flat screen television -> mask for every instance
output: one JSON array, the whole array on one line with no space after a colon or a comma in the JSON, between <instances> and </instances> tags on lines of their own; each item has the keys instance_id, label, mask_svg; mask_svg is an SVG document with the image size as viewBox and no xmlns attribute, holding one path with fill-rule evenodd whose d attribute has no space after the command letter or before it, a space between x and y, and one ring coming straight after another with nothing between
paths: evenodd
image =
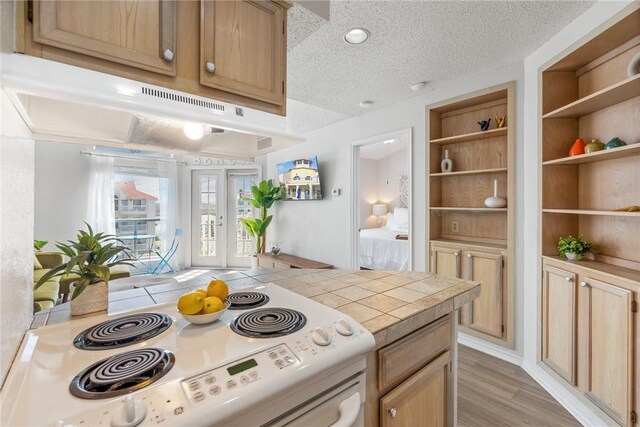
<instances>
[{"instance_id":1,"label":"flat screen television","mask_svg":"<svg viewBox=\"0 0 640 427\"><path fill-rule=\"evenodd\" d=\"M320 180L318 169L317 156L310 156L310 157L299 159L277 164L277 170L280 186L284 187L286 194L285 200L297 201L312 200L322 200L322 196Z\"/></svg>"}]
</instances>

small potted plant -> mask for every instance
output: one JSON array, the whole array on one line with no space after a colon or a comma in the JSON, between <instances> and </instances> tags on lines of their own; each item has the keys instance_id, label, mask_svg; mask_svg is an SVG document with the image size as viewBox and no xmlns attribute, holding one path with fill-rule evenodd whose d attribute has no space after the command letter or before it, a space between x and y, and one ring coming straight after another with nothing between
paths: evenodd
<instances>
[{"instance_id":1,"label":"small potted plant","mask_svg":"<svg viewBox=\"0 0 640 427\"><path fill-rule=\"evenodd\" d=\"M75 274L79 276L78 281L73 283L70 288L71 296L71 315L79 315L99 311L106 310L108 303L108 284L110 276L110 267L117 265L127 265L134 266L131 263L130 250L123 245L122 241L112 235L101 233L94 233L91 227L87 224L88 231L79 230L76 241L71 241L67 244L57 242L56 247L70 258L69 260L53 268L41 277L35 286L34 290L38 288L51 278L68 274Z\"/></svg>"},{"instance_id":2,"label":"small potted plant","mask_svg":"<svg viewBox=\"0 0 640 427\"><path fill-rule=\"evenodd\" d=\"M264 180L258 184L251 186L252 198L247 197L243 197L243 200L249 203L255 208L260 210L260 218L242 218L241 221L245 227L249 235L255 238L256 248L256 253L252 258L252 268L257 268L257 253L265 253L266 243L266 230L272 221L273 215L267 215L269 208L277 201L285 199L285 194L282 188L273 184L272 180Z\"/></svg>"},{"instance_id":3,"label":"small potted plant","mask_svg":"<svg viewBox=\"0 0 640 427\"><path fill-rule=\"evenodd\" d=\"M581 260L584 254L590 252L593 247L593 243L589 241L583 240L581 235L577 238L570 235L566 237L561 237L558 241L557 246L558 254L565 257L570 260Z\"/></svg>"}]
</instances>

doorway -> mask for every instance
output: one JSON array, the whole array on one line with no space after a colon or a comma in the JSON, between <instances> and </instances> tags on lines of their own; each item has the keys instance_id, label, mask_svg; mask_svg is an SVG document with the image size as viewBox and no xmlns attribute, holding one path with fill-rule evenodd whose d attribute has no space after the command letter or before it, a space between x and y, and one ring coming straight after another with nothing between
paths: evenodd
<instances>
[{"instance_id":1,"label":"doorway","mask_svg":"<svg viewBox=\"0 0 640 427\"><path fill-rule=\"evenodd\" d=\"M411 206L411 129L405 130L377 136L354 142L351 151L352 171L351 230L352 264L355 269L397 271L408 271L412 269Z\"/></svg>"},{"instance_id":2,"label":"doorway","mask_svg":"<svg viewBox=\"0 0 640 427\"><path fill-rule=\"evenodd\" d=\"M251 195L251 186L256 183L259 177L257 169L210 169L192 171L191 184L192 188L191 225L191 257L193 266L204 267L249 267L251 263L251 256L254 245L252 239L247 233L240 219L255 215L254 211L250 204L244 201L244 197Z\"/></svg>"}]
</instances>

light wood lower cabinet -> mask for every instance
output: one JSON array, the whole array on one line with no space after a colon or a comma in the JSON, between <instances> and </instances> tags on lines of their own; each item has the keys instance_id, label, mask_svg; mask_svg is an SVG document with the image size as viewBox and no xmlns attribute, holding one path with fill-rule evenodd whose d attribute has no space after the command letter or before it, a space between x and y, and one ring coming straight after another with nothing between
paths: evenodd
<instances>
[{"instance_id":1,"label":"light wood lower cabinet","mask_svg":"<svg viewBox=\"0 0 640 427\"><path fill-rule=\"evenodd\" d=\"M380 400L380 423L381 427L418 426L443 427L451 424L448 418L449 408L448 392L451 373L450 367L451 361L451 353L447 351L395 388Z\"/></svg>"},{"instance_id":2,"label":"light wood lower cabinet","mask_svg":"<svg viewBox=\"0 0 640 427\"><path fill-rule=\"evenodd\" d=\"M542 361L575 388L620 426L630 427L635 424L640 400L638 393L640 389L640 335L637 311L637 298L640 284L613 276L597 272L588 268L589 262L573 263L555 259L545 258L543 262L542 305Z\"/></svg>"},{"instance_id":3,"label":"light wood lower cabinet","mask_svg":"<svg viewBox=\"0 0 640 427\"><path fill-rule=\"evenodd\" d=\"M551 266L545 265L543 271L542 296L543 317L542 344L542 360L569 383L575 384L576 346L577 274L566 270Z\"/></svg>"},{"instance_id":4,"label":"light wood lower cabinet","mask_svg":"<svg viewBox=\"0 0 640 427\"><path fill-rule=\"evenodd\" d=\"M503 345L508 342L507 330L509 323L510 300L507 290L507 263L506 251L501 249L452 243L431 242L431 272L445 276L480 282L481 286L480 296L472 303L463 308L460 315L460 324L464 331Z\"/></svg>"}]
</instances>

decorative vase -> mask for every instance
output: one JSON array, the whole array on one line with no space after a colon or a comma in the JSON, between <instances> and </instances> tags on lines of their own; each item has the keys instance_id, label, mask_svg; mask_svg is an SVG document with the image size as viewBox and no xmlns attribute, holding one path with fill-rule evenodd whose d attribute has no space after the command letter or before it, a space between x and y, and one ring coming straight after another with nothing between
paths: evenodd
<instances>
[{"instance_id":1,"label":"decorative vase","mask_svg":"<svg viewBox=\"0 0 640 427\"><path fill-rule=\"evenodd\" d=\"M627 77L631 78L638 74L640 74L640 52L637 52L631 59L628 65L627 70Z\"/></svg>"},{"instance_id":2,"label":"decorative vase","mask_svg":"<svg viewBox=\"0 0 640 427\"><path fill-rule=\"evenodd\" d=\"M502 117L495 116L496 123L496 128L501 128L505 127L506 123L506 115Z\"/></svg>"},{"instance_id":3,"label":"decorative vase","mask_svg":"<svg viewBox=\"0 0 640 427\"><path fill-rule=\"evenodd\" d=\"M448 173L452 172L453 163L451 159L449 159L449 150L445 150L445 156L443 160L441 162L441 169L442 173Z\"/></svg>"},{"instance_id":4,"label":"decorative vase","mask_svg":"<svg viewBox=\"0 0 640 427\"><path fill-rule=\"evenodd\" d=\"M492 197L485 199L485 205L490 208L502 208L507 206L507 200L504 198L498 196L498 181L496 178L494 181L494 192Z\"/></svg>"},{"instance_id":5,"label":"decorative vase","mask_svg":"<svg viewBox=\"0 0 640 427\"><path fill-rule=\"evenodd\" d=\"M607 150L619 147L627 145L626 144L626 142L617 137L613 137L604 147L604 149Z\"/></svg>"},{"instance_id":6,"label":"decorative vase","mask_svg":"<svg viewBox=\"0 0 640 427\"><path fill-rule=\"evenodd\" d=\"M280 243L279 241L271 241L269 246L270 246L272 255L276 256L280 254L281 250Z\"/></svg>"},{"instance_id":7,"label":"decorative vase","mask_svg":"<svg viewBox=\"0 0 640 427\"><path fill-rule=\"evenodd\" d=\"M569 252L565 253L566 258L570 260L577 261L581 260L583 256L582 254L577 254L572 252Z\"/></svg>"},{"instance_id":8,"label":"decorative vase","mask_svg":"<svg viewBox=\"0 0 640 427\"><path fill-rule=\"evenodd\" d=\"M585 154L585 145L586 145L583 139L582 138L578 138L575 142L571 148L569 152L569 156L573 156L578 155Z\"/></svg>"},{"instance_id":9,"label":"decorative vase","mask_svg":"<svg viewBox=\"0 0 640 427\"><path fill-rule=\"evenodd\" d=\"M108 288L106 282L100 282L95 284L86 286L83 292L77 297L71 300L70 307L71 315L73 316L108 310ZM73 295L76 285L74 282L70 287L70 294Z\"/></svg>"},{"instance_id":10,"label":"decorative vase","mask_svg":"<svg viewBox=\"0 0 640 427\"><path fill-rule=\"evenodd\" d=\"M491 118L487 119L489 120L478 121L477 123L479 124L481 132L482 131L486 131L489 129Z\"/></svg>"},{"instance_id":11,"label":"decorative vase","mask_svg":"<svg viewBox=\"0 0 640 427\"><path fill-rule=\"evenodd\" d=\"M603 150L605 145L604 143L603 143L597 139L592 139L590 143L586 144L585 149L585 153L590 153Z\"/></svg>"},{"instance_id":12,"label":"decorative vase","mask_svg":"<svg viewBox=\"0 0 640 427\"><path fill-rule=\"evenodd\" d=\"M256 254L252 254L250 258L251 258L251 269L254 270L258 269L258 258Z\"/></svg>"}]
</instances>

